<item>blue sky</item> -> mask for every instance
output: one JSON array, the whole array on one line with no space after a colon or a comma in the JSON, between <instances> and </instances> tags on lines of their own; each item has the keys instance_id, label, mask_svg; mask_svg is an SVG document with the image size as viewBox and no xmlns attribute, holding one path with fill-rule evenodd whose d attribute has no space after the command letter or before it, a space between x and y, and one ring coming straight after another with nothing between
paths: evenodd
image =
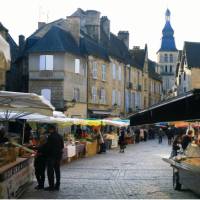
<instances>
[{"instance_id":1,"label":"blue sky","mask_svg":"<svg viewBox=\"0 0 200 200\"><path fill-rule=\"evenodd\" d=\"M119 30L128 30L130 34L130 49L134 46L140 46L143 48L146 42L148 44L149 52L149 57L154 60L156 60L156 53L160 46L160 40L162 36L162 28L164 27L165 19L165 11L168 7L171 12L171 23L175 33L174 33L177 48L182 49L184 41L195 41L200 42L200 28L199 24L200 14L199 10L200 8L200 0L0 0L1 4L0 11L0 20L9 31L17 43L18 41L18 35L22 34L28 37L31 33L37 29L37 22L40 21L50 22L59 18L64 18L74 12L77 8L81 8L85 10L92 9L100 11L102 15L106 15L111 21L111 31L116 34L117 34Z\"/></svg>"}]
</instances>

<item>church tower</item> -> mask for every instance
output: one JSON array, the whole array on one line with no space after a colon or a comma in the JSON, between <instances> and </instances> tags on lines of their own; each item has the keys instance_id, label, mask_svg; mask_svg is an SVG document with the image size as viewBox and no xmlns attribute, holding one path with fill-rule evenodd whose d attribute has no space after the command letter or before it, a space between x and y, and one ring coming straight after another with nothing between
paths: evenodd
<instances>
[{"instance_id":1,"label":"church tower","mask_svg":"<svg viewBox=\"0 0 200 200\"><path fill-rule=\"evenodd\" d=\"M176 66L177 61L178 57L178 51L175 44L174 33L174 31L171 25L170 20L171 14L169 9L167 9L165 13L165 25L162 31L161 47L160 48L157 53L158 72L161 74L163 83L163 97L165 98L169 96L172 96L174 91L175 86Z\"/></svg>"}]
</instances>

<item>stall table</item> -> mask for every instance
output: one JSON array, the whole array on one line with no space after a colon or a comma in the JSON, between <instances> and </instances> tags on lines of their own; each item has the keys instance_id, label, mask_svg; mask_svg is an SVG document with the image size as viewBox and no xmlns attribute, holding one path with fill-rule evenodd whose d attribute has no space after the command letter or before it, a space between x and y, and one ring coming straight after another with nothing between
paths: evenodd
<instances>
[{"instance_id":1,"label":"stall table","mask_svg":"<svg viewBox=\"0 0 200 200\"><path fill-rule=\"evenodd\" d=\"M29 158L17 158L16 161L5 165L0 168L0 199L6 198L5 199L15 198L19 198L22 194L32 182L33 181L34 173L33 162L33 158L31 157Z\"/></svg>"},{"instance_id":2,"label":"stall table","mask_svg":"<svg viewBox=\"0 0 200 200\"><path fill-rule=\"evenodd\" d=\"M71 162L72 158L76 156L76 146L71 144L65 144L64 147L63 151L62 160L63 163L67 162Z\"/></svg>"},{"instance_id":3,"label":"stall table","mask_svg":"<svg viewBox=\"0 0 200 200\"><path fill-rule=\"evenodd\" d=\"M85 148L85 144L76 144L76 158L80 158L84 156L85 154L85 150L86 152Z\"/></svg>"}]
</instances>

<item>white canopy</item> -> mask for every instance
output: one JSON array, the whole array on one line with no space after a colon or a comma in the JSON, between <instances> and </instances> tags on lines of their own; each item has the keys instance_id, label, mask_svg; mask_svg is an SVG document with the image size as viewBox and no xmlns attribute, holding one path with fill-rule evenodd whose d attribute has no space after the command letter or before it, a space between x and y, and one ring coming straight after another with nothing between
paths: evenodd
<instances>
[{"instance_id":1,"label":"white canopy","mask_svg":"<svg viewBox=\"0 0 200 200\"><path fill-rule=\"evenodd\" d=\"M44 115L53 116L53 112L54 108L48 100L47 100L43 97L33 93L22 93L14 92L0 91L0 111L1 111L5 113L5 118L8 119L8 115L12 112L14 112L18 113L18 115L24 116L28 115L32 113L35 113Z\"/></svg>"},{"instance_id":2,"label":"white canopy","mask_svg":"<svg viewBox=\"0 0 200 200\"><path fill-rule=\"evenodd\" d=\"M10 47L9 45L4 38L0 35L0 68L7 69L8 64L10 61L11 60L10 55Z\"/></svg>"}]
</instances>

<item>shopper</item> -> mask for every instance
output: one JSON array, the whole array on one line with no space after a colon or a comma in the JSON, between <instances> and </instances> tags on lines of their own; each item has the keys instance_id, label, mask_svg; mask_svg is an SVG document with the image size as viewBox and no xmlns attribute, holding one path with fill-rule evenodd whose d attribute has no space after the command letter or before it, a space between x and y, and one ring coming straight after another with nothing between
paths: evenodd
<instances>
[{"instance_id":1,"label":"shopper","mask_svg":"<svg viewBox=\"0 0 200 200\"><path fill-rule=\"evenodd\" d=\"M173 132L171 127L170 126L167 130L166 134L168 139L168 145L171 145L172 144Z\"/></svg>"},{"instance_id":2,"label":"shopper","mask_svg":"<svg viewBox=\"0 0 200 200\"><path fill-rule=\"evenodd\" d=\"M181 142L183 150L185 150L190 143L192 142L193 132L192 130L189 130L186 135L185 134L182 138L182 142Z\"/></svg>"},{"instance_id":3,"label":"shopper","mask_svg":"<svg viewBox=\"0 0 200 200\"><path fill-rule=\"evenodd\" d=\"M139 128L136 128L135 133L135 142L138 143L140 142L140 132Z\"/></svg>"},{"instance_id":4,"label":"shopper","mask_svg":"<svg viewBox=\"0 0 200 200\"><path fill-rule=\"evenodd\" d=\"M178 152L181 148L180 145L181 147L181 137L180 136L176 136L173 142L172 147L172 151L170 157L170 158L174 158L172 157L177 156Z\"/></svg>"},{"instance_id":5,"label":"shopper","mask_svg":"<svg viewBox=\"0 0 200 200\"><path fill-rule=\"evenodd\" d=\"M40 189L44 189L45 177L46 160L45 146L44 142L46 141L41 139L43 138L40 138L41 142L42 141L38 147L36 149L37 151L34 162L35 171L35 175L37 180L38 185L35 188L35 189L40 190Z\"/></svg>"},{"instance_id":6,"label":"shopper","mask_svg":"<svg viewBox=\"0 0 200 200\"><path fill-rule=\"evenodd\" d=\"M98 137L99 141L100 149L98 153L101 154L102 153L106 153L106 146L105 141L100 130L98 132Z\"/></svg>"},{"instance_id":7,"label":"shopper","mask_svg":"<svg viewBox=\"0 0 200 200\"><path fill-rule=\"evenodd\" d=\"M45 188L45 190L51 191L55 190L59 190L60 186L60 164L62 156L62 151L64 147L64 144L63 139L57 132L55 126L51 126L48 131L50 135L48 137L47 142L45 146L45 152L47 152L47 172L49 184L49 187ZM54 184L54 172L56 176L56 184Z\"/></svg>"},{"instance_id":8,"label":"shopper","mask_svg":"<svg viewBox=\"0 0 200 200\"><path fill-rule=\"evenodd\" d=\"M162 128L160 128L158 132L158 143L161 144L162 143L162 139L164 135L164 132Z\"/></svg>"},{"instance_id":9,"label":"shopper","mask_svg":"<svg viewBox=\"0 0 200 200\"><path fill-rule=\"evenodd\" d=\"M125 131L121 128L119 135L119 139L118 143L120 147L120 153L124 153L124 149L126 148L125 133Z\"/></svg>"}]
</instances>

